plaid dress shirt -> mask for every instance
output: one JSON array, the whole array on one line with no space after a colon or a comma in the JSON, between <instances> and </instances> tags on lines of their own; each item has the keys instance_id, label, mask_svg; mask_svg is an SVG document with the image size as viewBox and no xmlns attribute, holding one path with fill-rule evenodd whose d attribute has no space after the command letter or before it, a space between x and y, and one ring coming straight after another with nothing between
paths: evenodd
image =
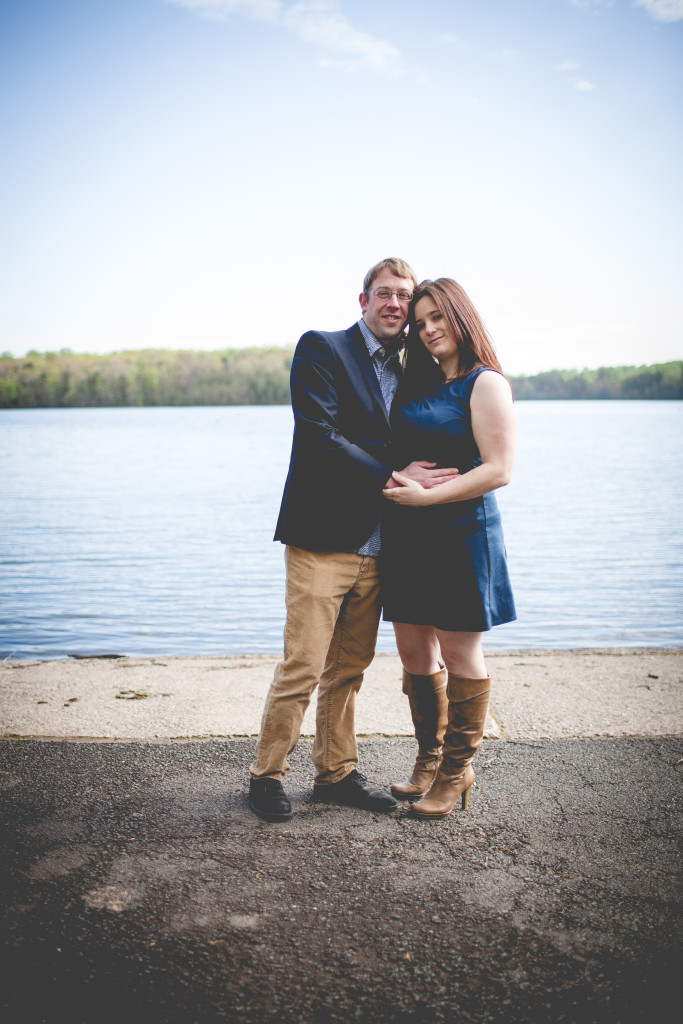
<instances>
[{"instance_id":1,"label":"plaid dress shirt","mask_svg":"<svg viewBox=\"0 0 683 1024\"><path fill-rule=\"evenodd\" d=\"M402 372L398 351L388 352L385 348L375 337L361 318L358 324L365 341L378 381L388 415ZM381 541L381 527L379 521L367 542L358 550L358 554L376 557L380 553Z\"/></svg>"}]
</instances>

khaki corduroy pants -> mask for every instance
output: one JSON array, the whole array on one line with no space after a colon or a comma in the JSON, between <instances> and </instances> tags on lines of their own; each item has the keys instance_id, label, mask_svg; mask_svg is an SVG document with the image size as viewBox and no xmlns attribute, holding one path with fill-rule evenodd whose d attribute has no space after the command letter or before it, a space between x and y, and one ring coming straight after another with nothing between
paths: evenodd
<instances>
[{"instance_id":1,"label":"khaki corduroy pants","mask_svg":"<svg viewBox=\"0 0 683 1024\"><path fill-rule=\"evenodd\" d=\"M288 756L299 740L303 718L316 686L318 690L315 738L312 753L318 785L332 784L344 778L358 763L354 715L356 694L360 688L364 672L374 656L381 605L376 558L351 553L313 552L289 546L285 550L286 576L286 617L283 658L277 665L265 705L251 774L252 778L281 777L289 771Z\"/></svg>"}]
</instances>

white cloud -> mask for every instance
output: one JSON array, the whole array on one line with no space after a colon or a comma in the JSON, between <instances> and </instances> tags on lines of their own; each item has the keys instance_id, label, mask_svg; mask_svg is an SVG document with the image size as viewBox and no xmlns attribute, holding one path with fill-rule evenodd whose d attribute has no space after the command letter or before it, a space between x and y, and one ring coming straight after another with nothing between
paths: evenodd
<instances>
[{"instance_id":1,"label":"white cloud","mask_svg":"<svg viewBox=\"0 0 683 1024\"><path fill-rule=\"evenodd\" d=\"M666 22L673 22L683 20L683 0L633 0L633 6L644 8L649 15L656 20ZM608 8L614 6L614 0L568 0L572 5L584 9L594 11L601 8Z\"/></svg>"},{"instance_id":2,"label":"white cloud","mask_svg":"<svg viewBox=\"0 0 683 1024\"><path fill-rule=\"evenodd\" d=\"M589 10L597 8L614 6L614 0L569 0L572 5L580 8Z\"/></svg>"},{"instance_id":3,"label":"white cloud","mask_svg":"<svg viewBox=\"0 0 683 1024\"><path fill-rule=\"evenodd\" d=\"M451 33L442 33L438 38L443 42L449 45L453 45L460 44L460 40L459 37Z\"/></svg>"},{"instance_id":4,"label":"white cloud","mask_svg":"<svg viewBox=\"0 0 683 1024\"><path fill-rule=\"evenodd\" d=\"M366 70L382 76L397 77L404 72L399 50L390 43L354 28L339 8L335 0L306 0L287 7L279 0L166 0L205 17L223 19L232 14L255 20L275 22L323 52L318 62L322 67L340 67L347 71Z\"/></svg>"},{"instance_id":5,"label":"white cloud","mask_svg":"<svg viewBox=\"0 0 683 1024\"><path fill-rule=\"evenodd\" d=\"M321 62L328 66L340 66L348 70L366 69L381 75L398 76L403 71L400 53L393 45L354 28L332 0L310 0L293 5L284 13L283 20L285 26L306 41L322 48L342 55L342 60L327 57Z\"/></svg>"},{"instance_id":6,"label":"white cloud","mask_svg":"<svg viewBox=\"0 0 683 1024\"><path fill-rule=\"evenodd\" d=\"M672 22L683 20L683 0L635 0L635 6L642 7L656 20L667 22Z\"/></svg>"},{"instance_id":7,"label":"white cloud","mask_svg":"<svg viewBox=\"0 0 683 1024\"><path fill-rule=\"evenodd\" d=\"M510 48L498 51L490 51L488 56L492 59L501 61L505 67L510 68L516 64L517 56L517 51Z\"/></svg>"},{"instance_id":8,"label":"white cloud","mask_svg":"<svg viewBox=\"0 0 683 1024\"><path fill-rule=\"evenodd\" d=\"M167 2L186 8L206 17L218 19L224 19L231 14L243 15L254 20L265 21L273 21L277 19L283 6L280 0L167 0Z\"/></svg>"},{"instance_id":9,"label":"white cloud","mask_svg":"<svg viewBox=\"0 0 683 1024\"><path fill-rule=\"evenodd\" d=\"M581 66L579 62L569 59L565 59L557 66L556 70L565 73L578 71ZM595 88L595 84L585 79L578 79L574 78L572 81L573 88L579 91L591 91Z\"/></svg>"}]
</instances>

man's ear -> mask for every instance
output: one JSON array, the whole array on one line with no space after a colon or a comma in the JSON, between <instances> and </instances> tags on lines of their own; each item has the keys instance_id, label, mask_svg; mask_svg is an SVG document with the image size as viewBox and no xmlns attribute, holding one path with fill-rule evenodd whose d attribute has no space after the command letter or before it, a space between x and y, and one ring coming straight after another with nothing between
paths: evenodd
<instances>
[{"instance_id":1,"label":"man's ear","mask_svg":"<svg viewBox=\"0 0 683 1024\"><path fill-rule=\"evenodd\" d=\"M367 301L367 297L365 292L361 292L359 296L359 301L362 313L363 314L365 313L368 305Z\"/></svg>"}]
</instances>

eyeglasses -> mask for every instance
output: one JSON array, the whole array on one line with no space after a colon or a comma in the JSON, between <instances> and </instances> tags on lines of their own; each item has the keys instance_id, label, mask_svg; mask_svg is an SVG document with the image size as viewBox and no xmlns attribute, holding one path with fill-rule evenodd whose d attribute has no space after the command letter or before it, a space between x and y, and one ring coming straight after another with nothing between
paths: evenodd
<instances>
[{"instance_id":1,"label":"eyeglasses","mask_svg":"<svg viewBox=\"0 0 683 1024\"><path fill-rule=\"evenodd\" d=\"M410 302L414 296L411 292L403 290L397 291L393 291L388 288L378 288L368 294L374 294L377 299L384 300L389 300L394 294L400 302Z\"/></svg>"}]
</instances>

